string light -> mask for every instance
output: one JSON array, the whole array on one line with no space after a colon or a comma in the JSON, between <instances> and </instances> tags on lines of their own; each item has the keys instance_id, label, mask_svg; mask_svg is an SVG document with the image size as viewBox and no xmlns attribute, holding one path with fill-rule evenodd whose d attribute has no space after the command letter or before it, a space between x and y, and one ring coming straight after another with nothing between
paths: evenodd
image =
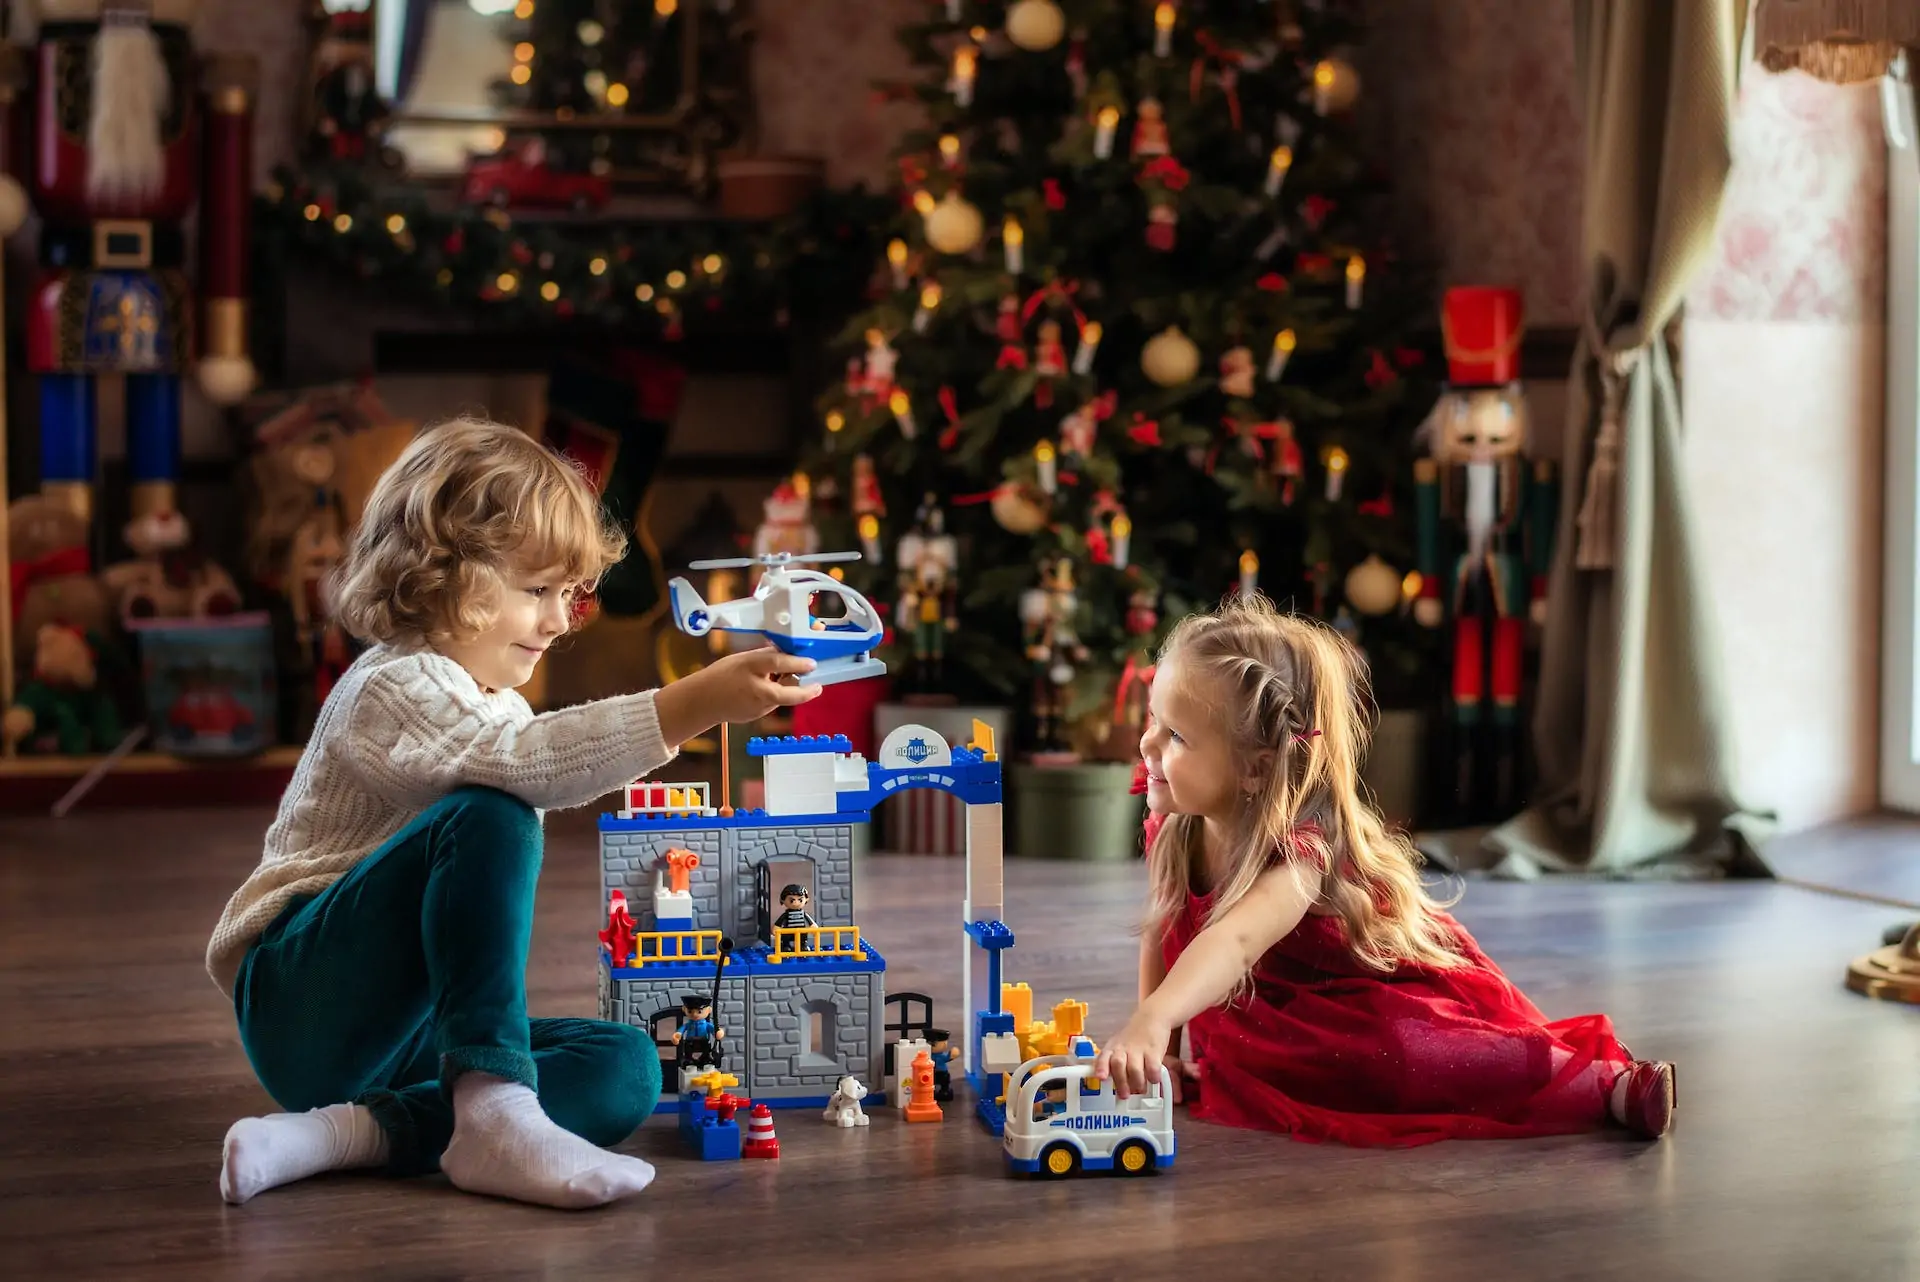
<instances>
[{"instance_id":1,"label":"string light","mask_svg":"<svg viewBox=\"0 0 1920 1282\"><path fill-rule=\"evenodd\" d=\"M608 260L602 256L596 256L589 261L589 270L590 274L597 277L605 274L608 268Z\"/></svg>"},{"instance_id":2,"label":"string light","mask_svg":"<svg viewBox=\"0 0 1920 1282\"><path fill-rule=\"evenodd\" d=\"M609 105L616 107L624 106L629 100L630 92L625 83L615 82L608 85L606 91L606 100Z\"/></svg>"},{"instance_id":3,"label":"string light","mask_svg":"<svg viewBox=\"0 0 1920 1282\"><path fill-rule=\"evenodd\" d=\"M541 285L540 293L543 300L550 303L558 299L561 291L559 285L553 281L547 281Z\"/></svg>"},{"instance_id":4,"label":"string light","mask_svg":"<svg viewBox=\"0 0 1920 1282\"><path fill-rule=\"evenodd\" d=\"M531 19L535 10L534 0L520 0L513 11L516 19L523 21Z\"/></svg>"},{"instance_id":5,"label":"string light","mask_svg":"<svg viewBox=\"0 0 1920 1282\"><path fill-rule=\"evenodd\" d=\"M687 277L685 273L676 269L666 274L665 283L669 289L678 290L684 288L687 282Z\"/></svg>"},{"instance_id":6,"label":"string light","mask_svg":"<svg viewBox=\"0 0 1920 1282\"><path fill-rule=\"evenodd\" d=\"M724 266L724 259L718 254L708 254L702 261L702 269L710 276L716 276L720 274Z\"/></svg>"},{"instance_id":7,"label":"string light","mask_svg":"<svg viewBox=\"0 0 1920 1282\"><path fill-rule=\"evenodd\" d=\"M678 9L678 0L655 0L654 8L657 15L662 18L671 17Z\"/></svg>"},{"instance_id":8,"label":"string light","mask_svg":"<svg viewBox=\"0 0 1920 1282\"><path fill-rule=\"evenodd\" d=\"M405 231L407 226L406 220L402 214L394 213L387 218L385 224L387 230L396 236Z\"/></svg>"},{"instance_id":9,"label":"string light","mask_svg":"<svg viewBox=\"0 0 1920 1282\"><path fill-rule=\"evenodd\" d=\"M825 416L825 426L830 433L837 433L845 428L845 417L839 410L832 410Z\"/></svg>"},{"instance_id":10,"label":"string light","mask_svg":"<svg viewBox=\"0 0 1920 1282\"><path fill-rule=\"evenodd\" d=\"M932 194L923 188L915 192L912 198L913 207L923 217L933 211L937 204Z\"/></svg>"},{"instance_id":11,"label":"string light","mask_svg":"<svg viewBox=\"0 0 1920 1282\"><path fill-rule=\"evenodd\" d=\"M531 70L525 63L514 65L509 76L511 82L517 85L527 85L531 78Z\"/></svg>"},{"instance_id":12,"label":"string light","mask_svg":"<svg viewBox=\"0 0 1920 1282\"><path fill-rule=\"evenodd\" d=\"M642 283L635 288L635 296L637 300L644 303L651 300L654 296L655 291L653 285Z\"/></svg>"},{"instance_id":13,"label":"string light","mask_svg":"<svg viewBox=\"0 0 1920 1282\"><path fill-rule=\"evenodd\" d=\"M322 212L319 206L314 203L308 203L303 210L303 216L309 221L317 221L320 217Z\"/></svg>"},{"instance_id":14,"label":"string light","mask_svg":"<svg viewBox=\"0 0 1920 1282\"><path fill-rule=\"evenodd\" d=\"M513 52L516 63L530 63L536 54L535 46L530 42L523 41L516 44Z\"/></svg>"},{"instance_id":15,"label":"string light","mask_svg":"<svg viewBox=\"0 0 1920 1282\"><path fill-rule=\"evenodd\" d=\"M336 232L343 234L350 230L353 224L353 218L344 212L335 217L332 224Z\"/></svg>"},{"instance_id":16,"label":"string light","mask_svg":"<svg viewBox=\"0 0 1920 1282\"><path fill-rule=\"evenodd\" d=\"M518 287L518 276L514 273L509 271L500 273L496 280L496 285L501 293L513 293Z\"/></svg>"}]
</instances>

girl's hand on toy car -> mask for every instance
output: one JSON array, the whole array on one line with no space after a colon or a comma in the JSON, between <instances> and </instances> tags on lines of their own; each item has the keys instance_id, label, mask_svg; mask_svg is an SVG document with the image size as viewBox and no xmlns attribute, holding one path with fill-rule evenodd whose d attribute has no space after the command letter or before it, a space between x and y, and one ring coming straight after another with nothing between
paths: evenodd
<instances>
[{"instance_id":1,"label":"girl's hand on toy car","mask_svg":"<svg viewBox=\"0 0 1920 1282\"><path fill-rule=\"evenodd\" d=\"M1170 1053L1163 1057L1162 1062L1169 1072L1172 1086L1172 1100L1177 1104L1186 1102L1186 1093L1185 1082L1189 1080L1197 1081L1200 1074L1200 1068L1197 1062L1182 1060L1177 1055Z\"/></svg>"},{"instance_id":2,"label":"girl's hand on toy car","mask_svg":"<svg viewBox=\"0 0 1920 1282\"><path fill-rule=\"evenodd\" d=\"M1158 1079L1160 1067L1167 1058L1172 1029L1137 1010L1125 1027L1101 1049L1095 1059L1093 1070L1095 1077L1113 1080L1116 1097L1123 1099L1136 1094L1145 1094Z\"/></svg>"}]
</instances>

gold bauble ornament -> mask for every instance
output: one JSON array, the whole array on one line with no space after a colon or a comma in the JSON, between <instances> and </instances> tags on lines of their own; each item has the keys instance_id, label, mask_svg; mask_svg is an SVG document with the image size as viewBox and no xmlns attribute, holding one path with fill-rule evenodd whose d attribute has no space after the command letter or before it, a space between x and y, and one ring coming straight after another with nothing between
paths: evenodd
<instances>
[{"instance_id":1,"label":"gold bauble ornament","mask_svg":"<svg viewBox=\"0 0 1920 1282\"><path fill-rule=\"evenodd\" d=\"M1020 535L1035 534L1047 525L1049 514L1044 497L1029 487L1012 483L1004 483L996 489L990 502L990 510L997 523L1008 532Z\"/></svg>"},{"instance_id":2,"label":"gold bauble ornament","mask_svg":"<svg viewBox=\"0 0 1920 1282\"><path fill-rule=\"evenodd\" d=\"M1141 356L1141 368L1153 382L1163 387L1174 387L1191 381L1200 369L1200 354L1196 345L1175 326L1170 326L1145 344Z\"/></svg>"},{"instance_id":3,"label":"gold bauble ornament","mask_svg":"<svg viewBox=\"0 0 1920 1282\"><path fill-rule=\"evenodd\" d=\"M1347 602L1359 613L1370 616L1382 616L1392 612L1400 603L1403 582L1398 572L1376 555L1371 555L1350 570L1344 582L1344 591Z\"/></svg>"},{"instance_id":4,"label":"gold bauble ornament","mask_svg":"<svg viewBox=\"0 0 1920 1282\"><path fill-rule=\"evenodd\" d=\"M1048 50L1057 45L1065 32L1065 18L1060 8L1051 0L1018 0L1007 12L1005 27L1007 35L1013 44L1024 50L1036 52Z\"/></svg>"},{"instance_id":5,"label":"gold bauble ornament","mask_svg":"<svg viewBox=\"0 0 1920 1282\"><path fill-rule=\"evenodd\" d=\"M980 243L985 228L981 211L951 190L924 218L924 230L927 241L936 250L944 254L957 255L967 253Z\"/></svg>"}]
</instances>

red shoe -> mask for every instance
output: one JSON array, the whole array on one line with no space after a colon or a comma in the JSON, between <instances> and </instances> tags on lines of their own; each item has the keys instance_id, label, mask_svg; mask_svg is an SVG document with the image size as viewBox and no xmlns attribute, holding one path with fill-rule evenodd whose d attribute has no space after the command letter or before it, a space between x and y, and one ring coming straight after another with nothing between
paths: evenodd
<instances>
[{"instance_id":1,"label":"red shoe","mask_svg":"<svg viewBox=\"0 0 1920 1282\"><path fill-rule=\"evenodd\" d=\"M1673 1063L1657 1061L1635 1061L1628 1067L1622 1119L1627 1129L1639 1138L1650 1140L1662 1138L1671 1129L1677 1102L1676 1072Z\"/></svg>"}]
</instances>

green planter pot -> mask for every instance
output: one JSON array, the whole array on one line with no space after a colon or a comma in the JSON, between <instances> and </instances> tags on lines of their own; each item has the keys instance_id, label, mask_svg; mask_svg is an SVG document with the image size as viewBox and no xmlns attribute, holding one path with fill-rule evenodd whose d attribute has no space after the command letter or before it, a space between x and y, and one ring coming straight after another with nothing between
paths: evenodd
<instances>
[{"instance_id":1,"label":"green planter pot","mask_svg":"<svg viewBox=\"0 0 1920 1282\"><path fill-rule=\"evenodd\" d=\"M1138 851L1145 798L1130 795L1133 765L1124 763L1089 762L1051 767L1016 762L1009 767L1013 814L1008 852L1017 855L1093 861L1116 861L1132 858Z\"/></svg>"}]
</instances>

